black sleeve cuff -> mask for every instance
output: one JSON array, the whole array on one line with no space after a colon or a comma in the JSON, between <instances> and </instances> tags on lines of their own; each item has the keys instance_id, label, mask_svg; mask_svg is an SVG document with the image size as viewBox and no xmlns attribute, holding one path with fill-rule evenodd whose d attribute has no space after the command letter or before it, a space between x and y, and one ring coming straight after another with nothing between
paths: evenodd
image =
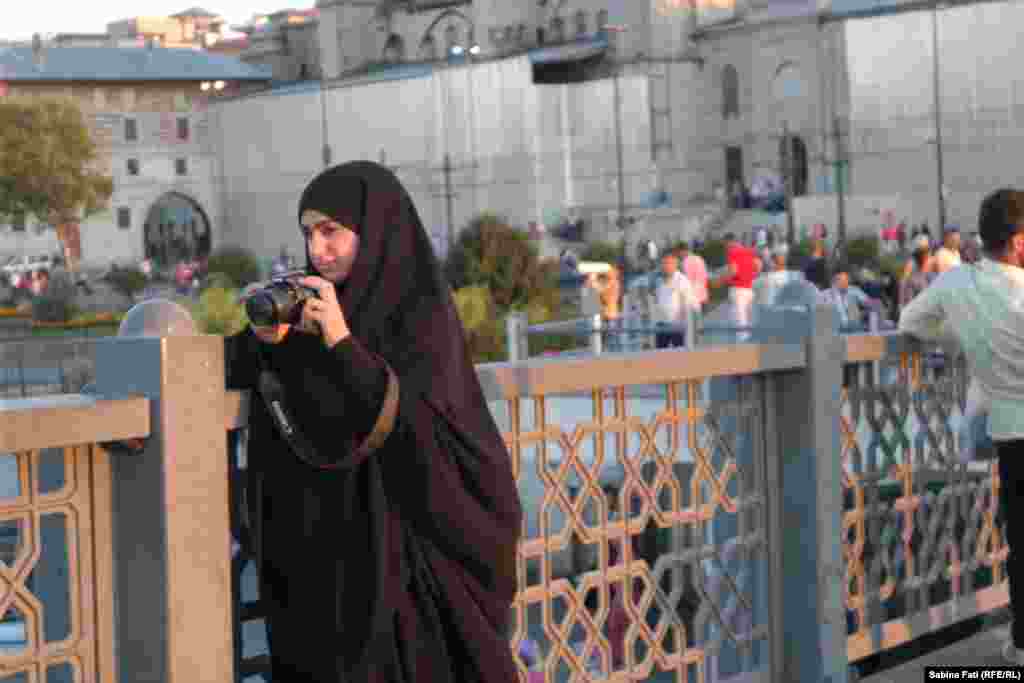
<instances>
[{"instance_id":1,"label":"black sleeve cuff","mask_svg":"<svg viewBox=\"0 0 1024 683\"><path fill-rule=\"evenodd\" d=\"M362 405L370 410L366 411L375 418L382 406L388 383L388 375L386 365L383 360L373 355L362 346L354 336L350 335L331 348L332 355L341 365L344 381L342 390L348 394L348 405Z\"/></svg>"}]
</instances>

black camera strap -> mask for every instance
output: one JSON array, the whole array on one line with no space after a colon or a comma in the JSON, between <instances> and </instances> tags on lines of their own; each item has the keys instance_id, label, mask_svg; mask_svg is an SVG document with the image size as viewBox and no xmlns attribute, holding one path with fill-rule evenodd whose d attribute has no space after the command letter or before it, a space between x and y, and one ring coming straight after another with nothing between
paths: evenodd
<instances>
[{"instance_id":1,"label":"black camera strap","mask_svg":"<svg viewBox=\"0 0 1024 683\"><path fill-rule=\"evenodd\" d=\"M277 376L267 368L263 358L263 354L259 352L260 364L260 371L258 383L258 390L279 433L288 444L294 454L303 462L319 469L333 469L324 459L318 455L314 446L302 432L289 412L286 404L284 387Z\"/></svg>"}]
</instances>

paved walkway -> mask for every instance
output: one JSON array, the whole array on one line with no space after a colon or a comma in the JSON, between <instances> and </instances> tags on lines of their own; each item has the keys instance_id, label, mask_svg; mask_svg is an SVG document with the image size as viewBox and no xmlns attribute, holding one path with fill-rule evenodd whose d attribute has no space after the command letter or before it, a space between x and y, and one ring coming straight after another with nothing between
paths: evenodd
<instances>
[{"instance_id":1,"label":"paved walkway","mask_svg":"<svg viewBox=\"0 0 1024 683\"><path fill-rule=\"evenodd\" d=\"M877 664L877 670L865 670L864 675L860 680L864 683L920 683L925 680L923 672L925 666L1006 666L1001 653L1003 645L1009 634L1009 627L1003 616L999 625L993 625L983 630L910 660L905 659L912 654L908 652L898 653L890 657L891 664L883 660L871 664ZM904 660L897 663L893 661L897 656Z\"/></svg>"}]
</instances>

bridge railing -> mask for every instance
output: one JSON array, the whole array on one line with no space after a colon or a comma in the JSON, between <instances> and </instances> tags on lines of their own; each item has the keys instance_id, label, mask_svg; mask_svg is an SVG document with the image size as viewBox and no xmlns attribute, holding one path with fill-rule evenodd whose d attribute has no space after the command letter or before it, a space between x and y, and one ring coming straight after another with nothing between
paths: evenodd
<instances>
[{"instance_id":1,"label":"bridge railing","mask_svg":"<svg viewBox=\"0 0 1024 683\"><path fill-rule=\"evenodd\" d=\"M998 478L992 463L960 464L955 431L967 376L957 362L931 362L927 349L898 334L837 335L830 309L820 306L806 317L800 343L752 343L477 366L486 397L507 442L525 513L509 635L522 680L689 680L845 680L848 664L942 626L1006 604L1005 544L997 514ZM5 554L0 572L0 673L26 671L58 681L243 681L265 673L269 667L245 496L248 396L224 390L223 345L217 336L98 340L95 347L96 395L0 401L0 461L8 459L18 490L0 503ZM131 437L146 437L145 450L131 455L100 444ZM69 565L47 570L51 544ZM47 527L47 518L62 512L64 526ZM63 623L51 602L68 605Z\"/></svg>"}]
</instances>

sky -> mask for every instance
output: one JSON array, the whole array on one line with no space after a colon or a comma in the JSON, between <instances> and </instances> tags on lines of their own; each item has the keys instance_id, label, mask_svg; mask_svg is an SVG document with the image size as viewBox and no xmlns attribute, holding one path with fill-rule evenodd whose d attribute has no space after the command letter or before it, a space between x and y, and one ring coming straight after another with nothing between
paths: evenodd
<instances>
[{"instance_id":1,"label":"sky","mask_svg":"<svg viewBox=\"0 0 1024 683\"><path fill-rule=\"evenodd\" d=\"M3 20L0 24L0 40L28 40L35 33L103 33L108 22L139 16L168 16L197 6L224 17L230 25L245 23L255 14L266 14L288 8L303 9L314 6L314 0L298 0L291 6L287 0L133 0L73 0L32 0L18 3L16 11L3 13Z\"/></svg>"}]
</instances>

